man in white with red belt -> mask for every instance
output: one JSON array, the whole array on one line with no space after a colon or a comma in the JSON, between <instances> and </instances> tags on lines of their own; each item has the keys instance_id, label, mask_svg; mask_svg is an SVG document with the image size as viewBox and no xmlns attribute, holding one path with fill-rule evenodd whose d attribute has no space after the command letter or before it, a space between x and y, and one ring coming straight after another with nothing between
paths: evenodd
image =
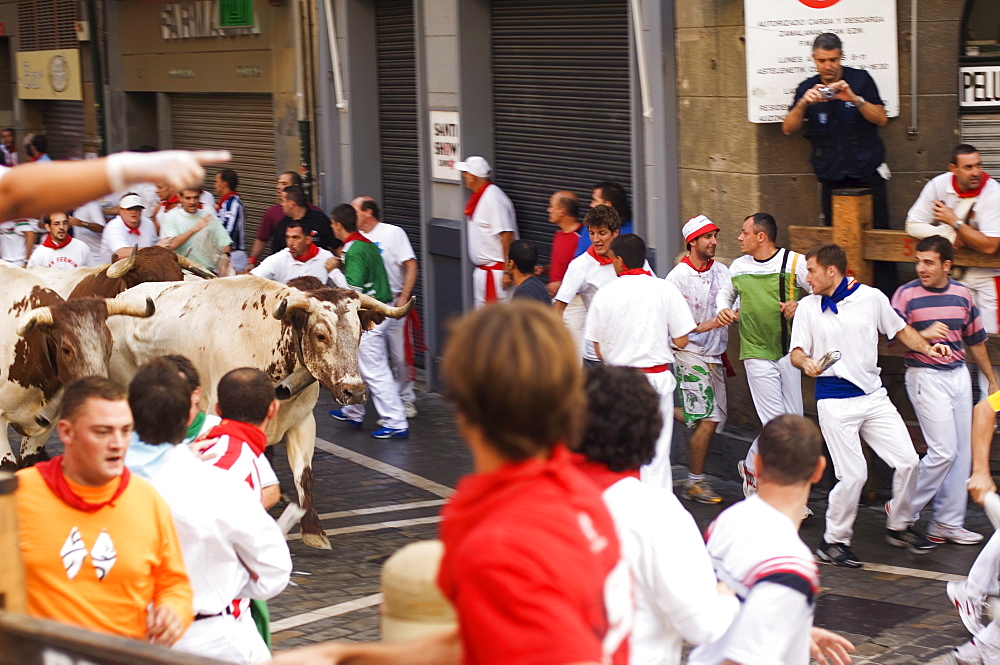
<instances>
[{"instance_id":1,"label":"man in white with red belt","mask_svg":"<svg viewBox=\"0 0 1000 665\"><path fill-rule=\"evenodd\" d=\"M634 234L626 234L615 239L611 244L617 278L600 288L589 305L584 338L593 343L596 354L603 362L613 365L633 367L643 372L660 396L660 409L664 425L657 440L655 458L640 470L640 480L671 489L673 484L670 461L675 381L671 368L674 358L670 343L683 350L687 343L687 336L696 326L690 310L683 296L673 283L657 278L648 270L630 266L644 266L646 259L646 247L643 239Z\"/></svg>"},{"instance_id":2,"label":"man in white with red belt","mask_svg":"<svg viewBox=\"0 0 1000 665\"><path fill-rule=\"evenodd\" d=\"M476 267L473 273L473 296L475 309L491 302L509 300L513 280L504 273L509 245L517 236L515 213L512 203L505 193L491 181L492 170L487 160L479 156L470 156L464 161L455 163L454 168L462 172L463 182L472 193L464 210L467 222L468 247L470 260Z\"/></svg>"}]
</instances>

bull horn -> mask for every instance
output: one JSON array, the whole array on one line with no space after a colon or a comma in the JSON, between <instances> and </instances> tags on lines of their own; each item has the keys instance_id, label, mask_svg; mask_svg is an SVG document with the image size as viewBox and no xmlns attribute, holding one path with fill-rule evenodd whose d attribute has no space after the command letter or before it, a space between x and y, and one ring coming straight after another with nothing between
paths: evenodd
<instances>
[{"instance_id":1,"label":"bull horn","mask_svg":"<svg viewBox=\"0 0 1000 665\"><path fill-rule=\"evenodd\" d=\"M309 309L311 305L311 297L300 291L289 295L277 304L272 312L272 316L276 319L280 320L284 319L288 312L296 310Z\"/></svg>"},{"instance_id":2,"label":"bull horn","mask_svg":"<svg viewBox=\"0 0 1000 665\"><path fill-rule=\"evenodd\" d=\"M317 380L309 371L307 367L300 367L279 383L275 385L275 397L279 400L284 401L296 396L306 388Z\"/></svg>"},{"instance_id":3,"label":"bull horn","mask_svg":"<svg viewBox=\"0 0 1000 665\"><path fill-rule=\"evenodd\" d=\"M155 312L155 306L153 300L147 296L144 306L139 306L135 304L115 299L105 299L108 316L118 315L122 315L146 318L152 316Z\"/></svg>"},{"instance_id":4,"label":"bull horn","mask_svg":"<svg viewBox=\"0 0 1000 665\"><path fill-rule=\"evenodd\" d=\"M390 318L400 319L406 316L413 307L415 302L415 297L412 297L404 306L396 307L383 303L375 298L364 294L359 294L361 301L361 309L370 310L381 313Z\"/></svg>"},{"instance_id":5,"label":"bull horn","mask_svg":"<svg viewBox=\"0 0 1000 665\"><path fill-rule=\"evenodd\" d=\"M35 415L34 419L37 425L44 428L49 428L58 417L64 392L64 388L60 388L55 395L47 401L40 411Z\"/></svg>"},{"instance_id":6,"label":"bull horn","mask_svg":"<svg viewBox=\"0 0 1000 665\"><path fill-rule=\"evenodd\" d=\"M17 328L17 334L22 337L27 336L37 325L53 325L54 323L52 310L48 307L39 307L28 312L26 321Z\"/></svg>"},{"instance_id":7,"label":"bull horn","mask_svg":"<svg viewBox=\"0 0 1000 665\"><path fill-rule=\"evenodd\" d=\"M135 245L130 255L125 258L115 262L107 268L106 273L109 278L115 279L119 279L123 277L133 268L139 245Z\"/></svg>"},{"instance_id":8,"label":"bull horn","mask_svg":"<svg viewBox=\"0 0 1000 665\"><path fill-rule=\"evenodd\" d=\"M215 274L203 268L203 267L184 256L177 255L178 262L181 268L191 273L204 279L214 279L218 277Z\"/></svg>"}]
</instances>

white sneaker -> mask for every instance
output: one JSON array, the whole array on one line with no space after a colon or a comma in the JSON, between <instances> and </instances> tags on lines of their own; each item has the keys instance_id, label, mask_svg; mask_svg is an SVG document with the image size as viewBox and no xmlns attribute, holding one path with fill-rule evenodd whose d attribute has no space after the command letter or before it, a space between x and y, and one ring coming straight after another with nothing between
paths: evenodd
<instances>
[{"instance_id":1,"label":"white sneaker","mask_svg":"<svg viewBox=\"0 0 1000 665\"><path fill-rule=\"evenodd\" d=\"M951 527L942 525L936 522L932 522L928 525L927 532L927 538L933 542L940 544L945 542L949 542L962 545L975 545L981 543L984 537L980 533L973 532L961 527Z\"/></svg>"},{"instance_id":2,"label":"white sneaker","mask_svg":"<svg viewBox=\"0 0 1000 665\"><path fill-rule=\"evenodd\" d=\"M974 598L969 595L964 581L953 581L947 583L946 588L947 597L957 609L964 625L974 636L984 629L982 621L982 612L985 598Z\"/></svg>"},{"instance_id":3,"label":"white sneaker","mask_svg":"<svg viewBox=\"0 0 1000 665\"><path fill-rule=\"evenodd\" d=\"M945 662L949 665L982 665L983 661L977 645L971 640L951 652Z\"/></svg>"},{"instance_id":4,"label":"white sneaker","mask_svg":"<svg viewBox=\"0 0 1000 665\"><path fill-rule=\"evenodd\" d=\"M806 519L813 516L814 512L810 509L808 505L807 505L803 507L803 519Z\"/></svg>"},{"instance_id":5,"label":"white sneaker","mask_svg":"<svg viewBox=\"0 0 1000 665\"><path fill-rule=\"evenodd\" d=\"M757 487L755 475L745 468L745 460L740 460L737 465L739 474L743 482L743 492L746 499L757 493Z\"/></svg>"},{"instance_id":6,"label":"white sneaker","mask_svg":"<svg viewBox=\"0 0 1000 665\"><path fill-rule=\"evenodd\" d=\"M413 418L417 416L417 410L413 402L404 402L404 406L405 414L407 418Z\"/></svg>"}]
</instances>

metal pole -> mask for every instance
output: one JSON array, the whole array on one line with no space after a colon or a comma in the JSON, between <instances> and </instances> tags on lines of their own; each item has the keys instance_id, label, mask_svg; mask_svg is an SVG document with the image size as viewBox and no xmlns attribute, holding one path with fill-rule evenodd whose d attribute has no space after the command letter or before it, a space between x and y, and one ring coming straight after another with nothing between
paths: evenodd
<instances>
[{"instance_id":1,"label":"metal pole","mask_svg":"<svg viewBox=\"0 0 1000 665\"><path fill-rule=\"evenodd\" d=\"M100 55L100 39L96 36L100 33L96 19L97 15L95 7L97 0L89 0L86 4L87 19L90 30L90 41L89 45L91 58L94 96L94 103L98 136L98 155L103 156L107 154L106 147L106 135L103 85L104 79Z\"/></svg>"}]
</instances>

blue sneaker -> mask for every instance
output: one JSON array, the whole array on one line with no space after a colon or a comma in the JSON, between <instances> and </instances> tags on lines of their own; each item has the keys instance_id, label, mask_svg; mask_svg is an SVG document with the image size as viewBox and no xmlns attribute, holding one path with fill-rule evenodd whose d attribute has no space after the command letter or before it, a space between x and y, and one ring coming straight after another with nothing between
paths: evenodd
<instances>
[{"instance_id":1,"label":"blue sneaker","mask_svg":"<svg viewBox=\"0 0 1000 665\"><path fill-rule=\"evenodd\" d=\"M361 421L354 420L345 415L342 410L339 409L335 410L330 410L329 415L335 419L343 422L355 429L360 429L362 424Z\"/></svg>"},{"instance_id":2,"label":"blue sneaker","mask_svg":"<svg viewBox=\"0 0 1000 665\"><path fill-rule=\"evenodd\" d=\"M394 429L386 427L383 427L372 432L371 437L379 439L407 439L409 435L409 429Z\"/></svg>"}]
</instances>

